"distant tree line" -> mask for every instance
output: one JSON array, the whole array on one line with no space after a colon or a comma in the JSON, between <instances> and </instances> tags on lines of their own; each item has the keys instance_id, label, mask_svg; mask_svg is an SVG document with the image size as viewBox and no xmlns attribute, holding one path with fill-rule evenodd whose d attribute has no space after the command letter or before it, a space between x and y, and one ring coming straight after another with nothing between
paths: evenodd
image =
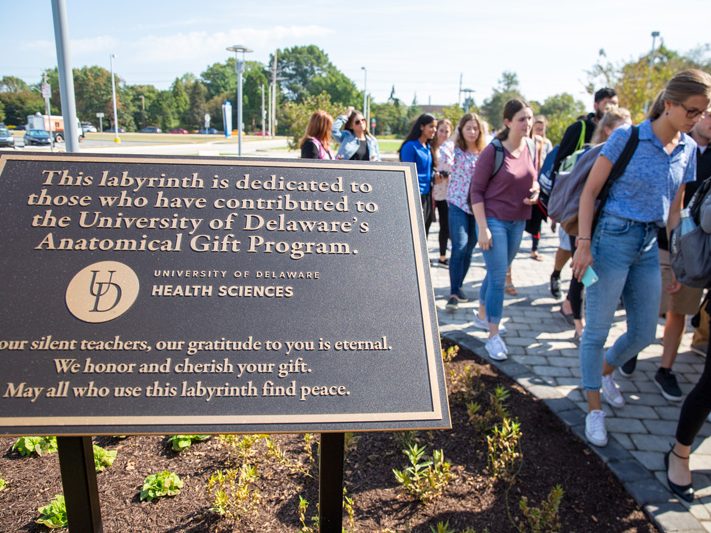
<instances>
[{"instance_id":1,"label":"distant tree line","mask_svg":"<svg viewBox=\"0 0 711 533\"><path fill-rule=\"evenodd\" d=\"M233 113L232 124L237 126L235 58L229 58L224 62L211 64L198 76L187 73L175 79L168 89L160 90L151 85L129 85L117 75L117 109L119 125L129 131L156 125L165 131L179 127L194 131L203 127L206 112L212 117L212 125L221 130L222 105L227 100L231 100ZM334 114L343 113L348 106L361 108L363 100L363 92L331 62L326 52L313 45L277 50L277 133L297 138L303 133L308 116L314 109L323 108ZM662 46L653 53L648 53L635 60L616 65L609 62L601 49L599 61L587 72L589 93L602 86L614 87L619 93L621 104L630 109L635 120L640 120L655 94L676 71L690 67L711 70L708 45L682 55ZM73 69L77 113L80 120L97 123L96 113L104 113L104 127L113 127L113 110L110 71L98 65ZM0 121L17 126L26 124L26 116L45 109L40 92L41 82L30 85L10 74L0 78ZM273 56L268 65L246 60L243 78L243 120L246 131L259 131L262 126L262 89L267 102ZM371 102L371 117L377 121L376 134L404 135L422 108L414 101L408 105L397 98L394 85L386 102ZM582 103L566 93L551 95L542 102L531 102L535 112L546 115L549 121L548 134L554 143L559 140L566 126L585 112L590 103ZM467 108L478 112L495 128L500 128L503 105L511 97L522 97L516 72L503 72L496 88L478 107L465 102ZM60 101L57 69L44 72L52 88L51 113L60 114ZM455 121L466 110L455 103L440 113Z\"/></svg>"}]
</instances>

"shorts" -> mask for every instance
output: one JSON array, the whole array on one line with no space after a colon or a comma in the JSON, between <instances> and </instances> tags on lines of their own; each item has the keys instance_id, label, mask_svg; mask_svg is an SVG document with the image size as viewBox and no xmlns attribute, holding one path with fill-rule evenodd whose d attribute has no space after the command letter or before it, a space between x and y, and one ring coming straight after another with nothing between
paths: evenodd
<instances>
[{"instance_id":1,"label":"shorts","mask_svg":"<svg viewBox=\"0 0 711 533\"><path fill-rule=\"evenodd\" d=\"M678 314L689 315L694 315L698 312L703 292L703 288L694 288L683 285L678 292L671 294L665 289L671 283L672 277L672 272L669 252L665 250L659 249L659 257L662 282L662 292L660 306L660 315L664 315L668 311Z\"/></svg>"},{"instance_id":2,"label":"shorts","mask_svg":"<svg viewBox=\"0 0 711 533\"><path fill-rule=\"evenodd\" d=\"M558 224L559 248L569 252L571 251L571 246L570 239L567 233L563 229L562 225Z\"/></svg>"}]
</instances>

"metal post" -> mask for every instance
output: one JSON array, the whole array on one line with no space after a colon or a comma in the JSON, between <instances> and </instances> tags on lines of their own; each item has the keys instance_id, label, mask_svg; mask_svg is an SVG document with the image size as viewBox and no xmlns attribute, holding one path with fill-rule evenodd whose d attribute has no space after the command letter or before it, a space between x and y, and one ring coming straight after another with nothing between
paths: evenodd
<instances>
[{"instance_id":1,"label":"metal post","mask_svg":"<svg viewBox=\"0 0 711 533\"><path fill-rule=\"evenodd\" d=\"M262 137L266 136L265 135L266 126L265 121L266 117L265 104L265 88L264 84L262 84L261 89L261 107L262 129Z\"/></svg>"},{"instance_id":2,"label":"metal post","mask_svg":"<svg viewBox=\"0 0 711 533\"><path fill-rule=\"evenodd\" d=\"M366 67L361 67L364 73L363 104L363 110L362 110L364 118L366 119L366 124L368 124L367 107L367 71Z\"/></svg>"},{"instance_id":3,"label":"metal post","mask_svg":"<svg viewBox=\"0 0 711 533\"><path fill-rule=\"evenodd\" d=\"M274 54L273 62L272 75L272 92L271 96L272 100L271 113L271 123L270 130L272 136L276 136L276 113L277 91L277 60L278 48Z\"/></svg>"},{"instance_id":4,"label":"metal post","mask_svg":"<svg viewBox=\"0 0 711 533\"><path fill-rule=\"evenodd\" d=\"M242 145L243 123L242 87L243 80L244 62L238 58L236 63L237 67L237 110L238 132L238 156L242 156Z\"/></svg>"},{"instance_id":5,"label":"metal post","mask_svg":"<svg viewBox=\"0 0 711 533\"><path fill-rule=\"evenodd\" d=\"M79 152L79 132L77 124L75 97L70 55L68 43L68 30L65 0L52 0L56 48L57 50L59 86L61 106L64 119L64 135L66 152Z\"/></svg>"},{"instance_id":6,"label":"metal post","mask_svg":"<svg viewBox=\"0 0 711 533\"><path fill-rule=\"evenodd\" d=\"M54 151L55 140L54 140L52 120L51 117L50 94L50 90L47 81L46 73L43 73L43 89L45 104L45 115L47 118L48 130L50 138L50 142L51 150Z\"/></svg>"},{"instance_id":7,"label":"metal post","mask_svg":"<svg viewBox=\"0 0 711 533\"><path fill-rule=\"evenodd\" d=\"M91 437L57 437L60 470L67 511L69 531L74 532L99 533L103 531L97 482Z\"/></svg>"},{"instance_id":8,"label":"metal post","mask_svg":"<svg viewBox=\"0 0 711 533\"><path fill-rule=\"evenodd\" d=\"M342 533L343 498L344 447L345 433L321 433L319 476L319 521L321 533Z\"/></svg>"},{"instance_id":9,"label":"metal post","mask_svg":"<svg viewBox=\"0 0 711 533\"><path fill-rule=\"evenodd\" d=\"M118 133L117 105L114 74L113 65L113 59L115 58L115 54L110 54L110 66L111 70L112 90L113 111L114 119L114 131L115 135L114 142L119 143L121 142Z\"/></svg>"}]
</instances>

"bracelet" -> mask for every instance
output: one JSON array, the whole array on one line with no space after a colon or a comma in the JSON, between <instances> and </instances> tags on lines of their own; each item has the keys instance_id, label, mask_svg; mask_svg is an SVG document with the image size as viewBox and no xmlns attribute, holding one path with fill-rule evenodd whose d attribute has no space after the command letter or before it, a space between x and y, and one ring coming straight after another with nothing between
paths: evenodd
<instances>
[{"instance_id":1,"label":"bracelet","mask_svg":"<svg viewBox=\"0 0 711 533\"><path fill-rule=\"evenodd\" d=\"M583 241L589 241L592 239L589 237L577 237L576 240Z\"/></svg>"}]
</instances>

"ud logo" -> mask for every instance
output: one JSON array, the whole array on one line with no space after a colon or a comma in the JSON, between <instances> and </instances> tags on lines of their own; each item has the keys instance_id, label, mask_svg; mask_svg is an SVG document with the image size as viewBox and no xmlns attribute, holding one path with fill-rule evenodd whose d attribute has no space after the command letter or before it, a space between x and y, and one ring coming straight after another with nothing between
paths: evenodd
<instances>
[{"instance_id":1,"label":"ud logo","mask_svg":"<svg viewBox=\"0 0 711 533\"><path fill-rule=\"evenodd\" d=\"M76 274L68 285L65 298L68 309L77 318L83 321L93 323L100 323L109 321L122 315L132 306L138 296L139 288L139 279L133 270L125 264L114 261L103 261L89 265Z\"/></svg>"}]
</instances>

